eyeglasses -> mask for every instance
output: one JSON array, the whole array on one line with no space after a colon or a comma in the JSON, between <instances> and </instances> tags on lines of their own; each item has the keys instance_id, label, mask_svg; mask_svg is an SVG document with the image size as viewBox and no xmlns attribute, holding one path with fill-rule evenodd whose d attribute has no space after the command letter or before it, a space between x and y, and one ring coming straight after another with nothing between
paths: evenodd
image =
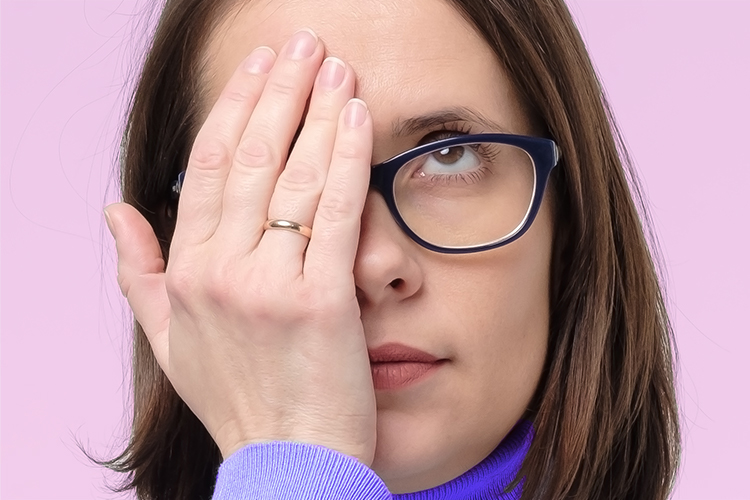
<instances>
[{"instance_id":1,"label":"eyeglasses","mask_svg":"<svg viewBox=\"0 0 750 500\"><path fill-rule=\"evenodd\" d=\"M454 254L479 252L500 247L518 239L528 230L539 210L550 174L559 161L560 152L554 141L542 138L505 134L476 134L457 136L418 146L372 167L370 186L380 192L396 222L407 235L420 245L435 252ZM171 188L177 198L185 175L181 172Z\"/></svg>"}]
</instances>

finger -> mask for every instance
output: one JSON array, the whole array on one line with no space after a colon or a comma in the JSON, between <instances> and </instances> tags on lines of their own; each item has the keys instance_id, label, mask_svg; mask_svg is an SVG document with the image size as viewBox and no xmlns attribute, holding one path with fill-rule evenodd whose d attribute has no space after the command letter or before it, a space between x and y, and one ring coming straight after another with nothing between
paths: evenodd
<instances>
[{"instance_id":1,"label":"finger","mask_svg":"<svg viewBox=\"0 0 750 500\"><path fill-rule=\"evenodd\" d=\"M312 235L305 257L303 273L305 277L337 287L351 286L353 280L353 268L358 244L360 221L368 189L372 155L373 133L372 118L364 102L358 99L351 99L341 114L333 154L324 189L314 218Z\"/></svg>"},{"instance_id":2,"label":"finger","mask_svg":"<svg viewBox=\"0 0 750 500\"><path fill-rule=\"evenodd\" d=\"M270 74L263 93L236 149L224 192L222 220L216 232L223 248L234 248L241 252L249 252L255 248L262 234L271 196L294 135L298 127L318 69L322 61L324 49L316 36L306 29L296 33L280 52L278 59Z\"/></svg>"},{"instance_id":3,"label":"finger","mask_svg":"<svg viewBox=\"0 0 750 500\"><path fill-rule=\"evenodd\" d=\"M326 180L341 111L354 93L354 72L340 59L329 57L323 63L317 77L305 123L289 159L276 184L268 210L268 218L288 220L311 226ZM269 257L297 275L301 274L303 252L308 243L307 237L287 231L265 231L258 248L260 254L268 253Z\"/></svg>"},{"instance_id":4,"label":"finger","mask_svg":"<svg viewBox=\"0 0 750 500\"><path fill-rule=\"evenodd\" d=\"M276 59L274 51L267 47L259 47L252 52L237 69L224 88L196 137L189 159L183 187L181 191L177 221L173 241L178 249L181 245L195 245L205 242L214 234L221 218L223 193L233 156L243 132L262 93L270 70Z\"/></svg>"},{"instance_id":5,"label":"finger","mask_svg":"<svg viewBox=\"0 0 750 500\"><path fill-rule=\"evenodd\" d=\"M132 310L136 320L142 327L148 338L158 363L168 375L168 336L170 313L170 306L166 291L164 277L164 263L158 241L149 223L135 208L125 203L116 203L107 207L105 213L109 227L115 238L118 260L118 283Z\"/></svg>"}]
</instances>

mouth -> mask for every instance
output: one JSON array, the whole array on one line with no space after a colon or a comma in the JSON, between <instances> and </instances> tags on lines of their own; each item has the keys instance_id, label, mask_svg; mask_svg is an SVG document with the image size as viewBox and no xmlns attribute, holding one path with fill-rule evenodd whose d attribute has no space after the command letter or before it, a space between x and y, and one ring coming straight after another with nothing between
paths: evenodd
<instances>
[{"instance_id":1,"label":"mouth","mask_svg":"<svg viewBox=\"0 0 750 500\"><path fill-rule=\"evenodd\" d=\"M375 390L394 390L413 385L426 379L437 371L444 364L449 360L441 359L418 349L400 344L390 343L368 351L371 365L371 371Z\"/></svg>"}]
</instances>

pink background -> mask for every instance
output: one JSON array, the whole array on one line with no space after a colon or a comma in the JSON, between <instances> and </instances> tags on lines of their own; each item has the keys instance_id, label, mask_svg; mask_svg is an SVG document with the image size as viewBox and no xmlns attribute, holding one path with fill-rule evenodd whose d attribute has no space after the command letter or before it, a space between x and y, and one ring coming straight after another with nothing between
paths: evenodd
<instances>
[{"instance_id":1,"label":"pink background","mask_svg":"<svg viewBox=\"0 0 750 500\"><path fill-rule=\"evenodd\" d=\"M126 408L129 355L125 348L130 319L116 286L114 251L101 214L102 206L116 198L114 161L122 115L123 91L148 29L141 0L2 0L2 210L1 497L6 500L116 498L105 493L103 471L90 465L74 446L75 437L101 456L120 449L127 435ZM571 3L640 172L664 254L669 304L679 348L678 392L682 407L684 458L675 498L686 500L748 499L750 383L749 270L750 98L750 1L590 1L576 0Z\"/></svg>"}]
</instances>

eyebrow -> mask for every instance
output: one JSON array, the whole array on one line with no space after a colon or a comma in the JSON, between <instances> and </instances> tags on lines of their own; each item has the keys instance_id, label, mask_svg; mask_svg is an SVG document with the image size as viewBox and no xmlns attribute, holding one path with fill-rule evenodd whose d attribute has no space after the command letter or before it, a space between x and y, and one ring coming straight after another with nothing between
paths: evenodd
<instances>
[{"instance_id":1,"label":"eyebrow","mask_svg":"<svg viewBox=\"0 0 750 500\"><path fill-rule=\"evenodd\" d=\"M464 106L456 106L439 110L423 115L395 121L392 126L392 137L397 139L415 135L426 130L437 129L449 123L464 122L478 124L487 132L509 134L513 134L505 126L488 118L480 113ZM305 123L303 119L295 133L289 149L290 156Z\"/></svg>"},{"instance_id":2,"label":"eyebrow","mask_svg":"<svg viewBox=\"0 0 750 500\"><path fill-rule=\"evenodd\" d=\"M396 121L392 126L392 136L395 138L407 137L423 131L436 128L452 122L466 122L478 124L484 128L486 132L505 133L509 133L506 127L467 107L459 106L435 111L427 114Z\"/></svg>"}]
</instances>

